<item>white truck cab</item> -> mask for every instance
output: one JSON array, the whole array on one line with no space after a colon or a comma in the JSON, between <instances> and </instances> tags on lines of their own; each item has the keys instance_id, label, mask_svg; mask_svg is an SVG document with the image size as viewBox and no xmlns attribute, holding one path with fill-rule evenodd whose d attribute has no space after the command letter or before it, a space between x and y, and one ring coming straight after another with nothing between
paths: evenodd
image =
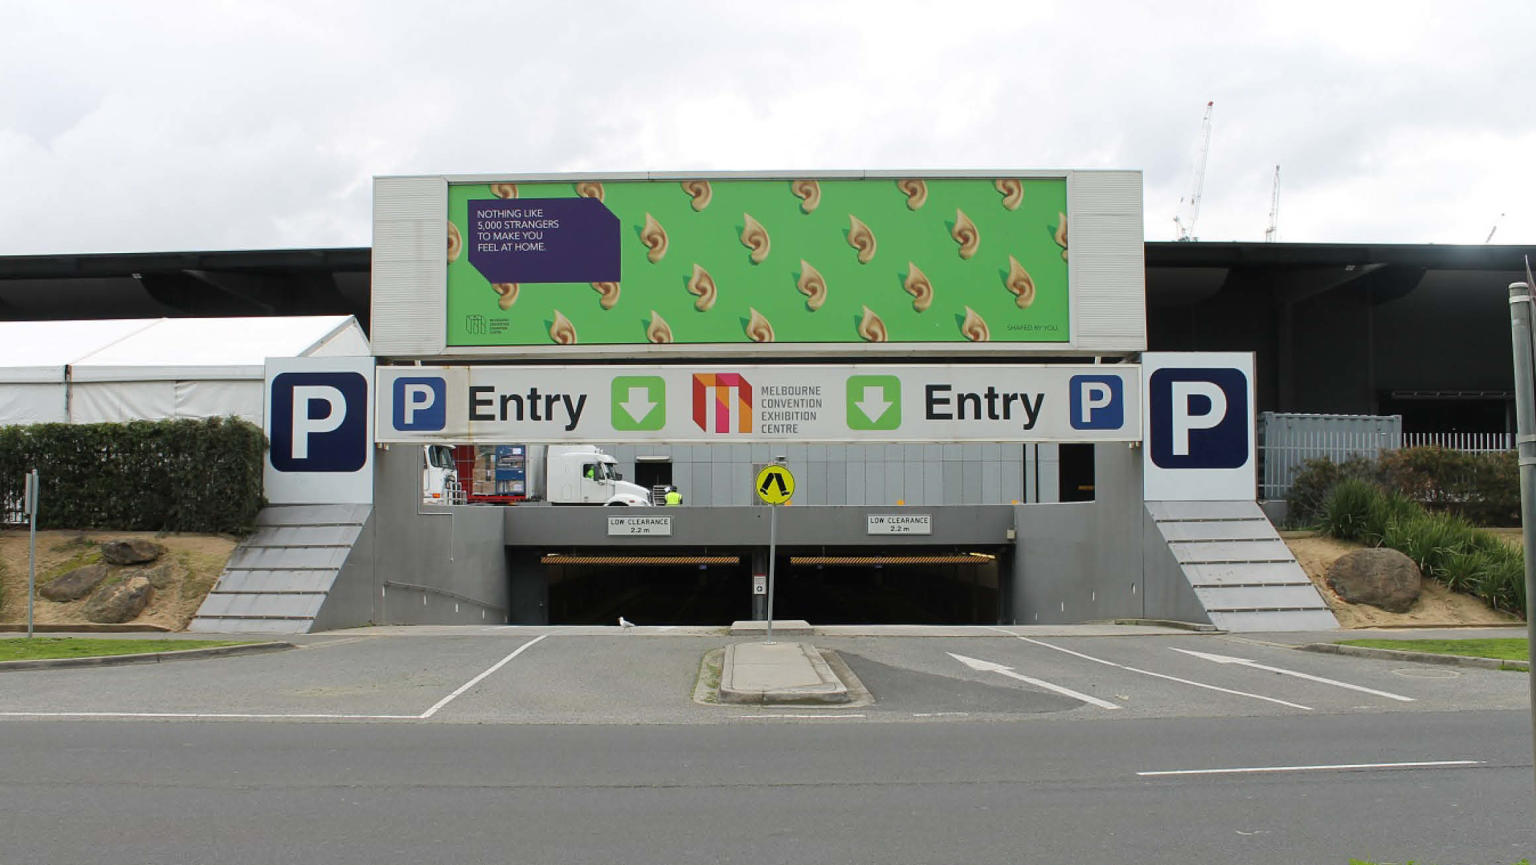
<instances>
[{"instance_id":1,"label":"white truck cab","mask_svg":"<svg viewBox=\"0 0 1536 865\"><path fill-rule=\"evenodd\" d=\"M464 504L462 488L458 480L454 457L452 448L446 445L423 445L423 502L427 504Z\"/></svg>"},{"instance_id":2,"label":"white truck cab","mask_svg":"<svg viewBox=\"0 0 1536 865\"><path fill-rule=\"evenodd\" d=\"M574 504L620 506L648 506L652 504L648 490L636 484L625 481L616 469L617 462L613 457L590 445L549 446L546 458L547 464L548 501L553 504Z\"/></svg>"}]
</instances>

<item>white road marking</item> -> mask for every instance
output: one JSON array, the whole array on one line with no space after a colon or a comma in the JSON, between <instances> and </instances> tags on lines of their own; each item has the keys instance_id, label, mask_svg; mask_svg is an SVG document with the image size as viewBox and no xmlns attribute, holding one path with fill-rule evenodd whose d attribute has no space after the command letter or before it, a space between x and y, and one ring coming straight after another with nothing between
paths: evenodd
<instances>
[{"instance_id":1,"label":"white road marking","mask_svg":"<svg viewBox=\"0 0 1536 865\"><path fill-rule=\"evenodd\" d=\"M925 718L928 717L968 717L970 713L966 712L931 712L927 713L911 713L913 717Z\"/></svg>"},{"instance_id":2,"label":"white road marking","mask_svg":"<svg viewBox=\"0 0 1536 865\"><path fill-rule=\"evenodd\" d=\"M991 629L1029 643L1067 654L1096 663L1148 676L1177 682L1200 688L1259 700L1307 711L1312 711L1311 707L1257 694L1230 689L1133 667L1098 658L1001 629L987 626Z\"/></svg>"},{"instance_id":3,"label":"white road marking","mask_svg":"<svg viewBox=\"0 0 1536 865\"><path fill-rule=\"evenodd\" d=\"M1485 761L1478 760L1449 760L1441 761L1307 765L1174 770L1140 771L1135 774L1144 777L1192 775L1239 774L1376 769L1425 768L1482 765Z\"/></svg>"},{"instance_id":4,"label":"white road marking","mask_svg":"<svg viewBox=\"0 0 1536 865\"><path fill-rule=\"evenodd\" d=\"M764 714L746 714L734 716L739 719L814 719L818 720L829 719L862 719L867 716L863 714L810 714L766 713Z\"/></svg>"},{"instance_id":5,"label":"white road marking","mask_svg":"<svg viewBox=\"0 0 1536 865\"><path fill-rule=\"evenodd\" d=\"M530 640L478 675L473 678L439 701L418 717L423 720L430 718L455 699L516 658L525 651L546 638L549 634L544 634Z\"/></svg>"},{"instance_id":6,"label":"white road marking","mask_svg":"<svg viewBox=\"0 0 1536 865\"><path fill-rule=\"evenodd\" d=\"M120 719L271 720L427 720L453 700L514 659L523 652L549 635L545 634L528 641L499 661L467 682L422 713L413 715L387 714L295 713L218 713L196 712L103 712L99 711L59 712L0 711L0 718L116 718Z\"/></svg>"},{"instance_id":7,"label":"white road marking","mask_svg":"<svg viewBox=\"0 0 1536 865\"><path fill-rule=\"evenodd\" d=\"M997 673L1104 709L1117 710L1123 707L1114 703L1075 691L1071 689L1022 674L1005 665L952 653L946 653L956 660L975 670Z\"/></svg>"},{"instance_id":8,"label":"white road marking","mask_svg":"<svg viewBox=\"0 0 1536 865\"><path fill-rule=\"evenodd\" d=\"M1405 702L1413 702L1414 698L1317 676L1305 673L1267 665L1252 660L1173 647L1168 647L1174 651L1221 664L1234 664L1294 677Z\"/></svg>"}]
</instances>

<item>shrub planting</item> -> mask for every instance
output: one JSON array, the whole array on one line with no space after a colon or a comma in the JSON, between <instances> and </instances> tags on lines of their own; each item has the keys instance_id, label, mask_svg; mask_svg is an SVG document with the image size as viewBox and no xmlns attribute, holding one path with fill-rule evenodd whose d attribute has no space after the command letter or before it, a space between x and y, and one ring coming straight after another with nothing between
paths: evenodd
<instances>
[{"instance_id":1,"label":"shrub planting","mask_svg":"<svg viewBox=\"0 0 1536 865\"><path fill-rule=\"evenodd\" d=\"M1390 493L1364 480L1352 479L1338 482L1323 502L1319 529L1332 536L1396 549L1414 560L1426 577L1442 583L1452 589L1474 595L1495 609L1525 615L1524 553L1511 547L1456 514L1431 512L1399 493Z\"/></svg>"},{"instance_id":2,"label":"shrub planting","mask_svg":"<svg viewBox=\"0 0 1536 865\"><path fill-rule=\"evenodd\" d=\"M1378 460L1355 456L1339 464L1323 457L1306 461L1294 478L1287 496L1289 525L1314 526L1322 516L1322 504L1335 486L1345 480L1362 480L1396 493L1433 511L1456 514L1477 525L1494 526L1520 525L1520 507L1518 465L1515 452L1467 453L1436 447L1418 447L1384 452Z\"/></svg>"},{"instance_id":3,"label":"shrub planting","mask_svg":"<svg viewBox=\"0 0 1536 865\"><path fill-rule=\"evenodd\" d=\"M38 469L41 485L38 528L58 528L241 533L249 530L263 504L262 484L265 438L260 428L240 419L207 419L79 425L58 424L0 427L0 494L12 507L21 500L25 472Z\"/></svg>"}]
</instances>

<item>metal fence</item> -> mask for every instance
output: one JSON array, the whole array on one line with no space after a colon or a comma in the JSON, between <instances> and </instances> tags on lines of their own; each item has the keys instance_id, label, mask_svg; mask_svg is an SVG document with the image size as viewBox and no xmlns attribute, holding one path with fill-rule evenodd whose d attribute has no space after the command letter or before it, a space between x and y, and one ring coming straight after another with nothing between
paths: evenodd
<instances>
[{"instance_id":1,"label":"metal fence","mask_svg":"<svg viewBox=\"0 0 1536 865\"><path fill-rule=\"evenodd\" d=\"M1259 499L1284 499L1294 477L1307 460L1324 457L1338 463L1357 456L1375 458L1384 450L1402 447L1402 416L1335 415L1263 412L1260 417L1259 427L1261 468Z\"/></svg>"},{"instance_id":2,"label":"metal fence","mask_svg":"<svg viewBox=\"0 0 1536 865\"><path fill-rule=\"evenodd\" d=\"M1515 434L1511 433L1402 433L1402 448L1435 446L1466 452L1495 452L1515 450Z\"/></svg>"},{"instance_id":3,"label":"metal fence","mask_svg":"<svg viewBox=\"0 0 1536 865\"><path fill-rule=\"evenodd\" d=\"M1260 455L1260 499L1283 499L1289 491L1293 478L1307 460L1325 457L1335 462L1342 462L1353 457L1377 458L1383 451L1409 447L1437 446L1467 452L1491 452L1513 450L1515 435L1507 433L1403 433L1401 416L1301 414L1262 412L1259 423Z\"/></svg>"}]
</instances>

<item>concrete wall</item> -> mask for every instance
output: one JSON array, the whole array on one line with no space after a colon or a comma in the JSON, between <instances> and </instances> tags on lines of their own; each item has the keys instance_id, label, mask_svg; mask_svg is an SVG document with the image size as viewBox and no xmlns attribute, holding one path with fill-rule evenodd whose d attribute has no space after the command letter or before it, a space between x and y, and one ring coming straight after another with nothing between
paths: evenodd
<instances>
[{"instance_id":1,"label":"concrete wall","mask_svg":"<svg viewBox=\"0 0 1536 865\"><path fill-rule=\"evenodd\" d=\"M349 564L345 609L362 608L361 573L371 564L369 622L398 623L540 622L547 616L546 582L538 558L543 552L680 552L684 549L746 556L767 545L770 510L763 506L687 507L664 509L587 508L528 505L510 508L474 506L448 508L419 505L419 449L398 447L379 453L375 512L365 533L370 549L356 551L356 574ZM1021 624L1077 622L1125 617L1205 619L1182 575L1148 521L1141 493L1141 451L1119 443L1095 446L1096 502L905 507L903 511L932 514L932 536L868 536L866 515L895 510L891 505L790 506L780 509L779 543L785 550L862 546L871 549L930 548L1000 550L1012 584L1004 617ZM671 537L608 537L607 517L639 514L672 516Z\"/></svg>"},{"instance_id":2,"label":"concrete wall","mask_svg":"<svg viewBox=\"0 0 1536 865\"><path fill-rule=\"evenodd\" d=\"M311 631L319 631L363 626L377 622L377 609L378 591L375 576L375 539L376 509L371 511L330 589L311 627Z\"/></svg>"},{"instance_id":3,"label":"concrete wall","mask_svg":"<svg viewBox=\"0 0 1536 865\"><path fill-rule=\"evenodd\" d=\"M1144 504L1142 500L1141 451L1120 443L1095 446L1096 501L1059 504L1025 504L1014 507L1017 540L1013 571L1012 617L1017 624L1065 623L1124 617L1165 616L1158 607L1148 605L1143 570Z\"/></svg>"},{"instance_id":4,"label":"concrete wall","mask_svg":"<svg viewBox=\"0 0 1536 865\"><path fill-rule=\"evenodd\" d=\"M373 530L373 621L382 624L434 624L503 623L506 619L509 585L503 534L503 509L494 507L449 507L421 505L421 448L398 446L376 453L375 508L371 523Z\"/></svg>"},{"instance_id":5,"label":"concrete wall","mask_svg":"<svg viewBox=\"0 0 1536 865\"><path fill-rule=\"evenodd\" d=\"M1196 594L1175 555L1158 529L1151 513L1144 510L1142 555L1144 566L1146 616L1150 618L1169 619L1188 622L1209 623L1211 619Z\"/></svg>"},{"instance_id":6,"label":"concrete wall","mask_svg":"<svg viewBox=\"0 0 1536 865\"><path fill-rule=\"evenodd\" d=\"M601 547L614 554L640 549L691 548L767 548L770 513L769 507L685 507L658 509L597 508L521 506L505 509L505 543L510 547L534 546L548 551ZM946 546L994 546L1008 543L1006 534L1013 524L1014 508L1007 506L925 508L917 507L803 507L799 505L780 508L778 542L781 547L874 545L880 547ZM868 513L930 513L934 532L929 536L867 535ZM606 534L607 517L639 514L672 516L671 537L611 537Z\"/></svg>"}]
</instances>

